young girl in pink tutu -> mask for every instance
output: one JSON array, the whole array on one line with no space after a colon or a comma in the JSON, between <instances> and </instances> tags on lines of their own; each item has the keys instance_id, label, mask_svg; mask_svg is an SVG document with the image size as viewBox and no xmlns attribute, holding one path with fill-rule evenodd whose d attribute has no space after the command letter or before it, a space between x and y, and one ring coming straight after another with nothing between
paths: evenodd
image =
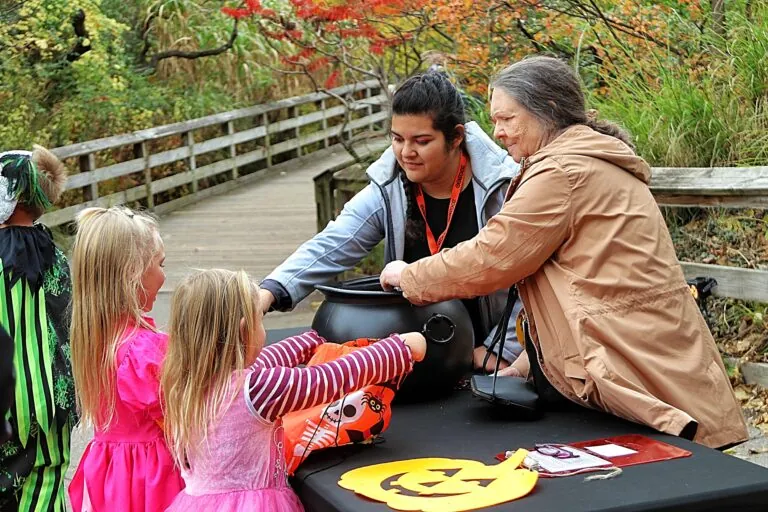
<instances>
[{"instance_id":1,"label":"young girl in pink tutu","mask_svg":"<svg viewBox=\"0 0 768 512\"><path fill-rule=\"evenodd\" d=\"M168 511L225 512L303 511L303 507L287 482L281 417L287 413L325 403L370 384L387 381L410 371L414 362L423 359L426 349L425 338L418 333L391 336L329 363L303 368L296 367L309 360L314 350L325 341L313 330L264 348L265 336L257 287L243 271L209 270L199 272L187 278L176 288L171 305L169 350L162 372L161 385L166 404L165 425L168 445L184 476L187 488L177 496Z\"/></svg>"},{"instance_id":2,"label":"young girl in pink tutu","mask_svg":"<svg viewBox=\"0 0 768 512\"><path fill-rule=\"evenodd\" d=\"M78 228L72 256L73 314L71 333L73 367L82 423L94 425L95 436L86 449L68 490L74 511L164 511L183 487L183 481L166 446L162 429L162 412L159 390L160 367L167 347L167 336L157 330L152 319L147 316L165 279L163 270L164 250L156 222L151 218L122 207L85 209L78 217Z\"/></svg>"}]
</instances>

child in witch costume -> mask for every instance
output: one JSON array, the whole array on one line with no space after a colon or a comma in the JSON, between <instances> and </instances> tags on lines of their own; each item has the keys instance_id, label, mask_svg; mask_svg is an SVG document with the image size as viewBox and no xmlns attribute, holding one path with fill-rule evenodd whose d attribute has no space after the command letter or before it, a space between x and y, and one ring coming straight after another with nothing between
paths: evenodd
<instances>
[{"instance_id":1,"label":"child in witch costume","mask_svg":"<svg viewBox=\"0 0 768 512\"><path fill-rule=\"evenodd\" d=\"M9 420L12 430L12 437L0 446L0 510L65 510L64 476L69 462L70 432L76 421L74 389L70 360L68 308L71 291L68 263L63 253L54 244L50 231L37 221L62 193L66 179L65 167L53 154L36 145L33 152L15 151L0 153L0 323L14 341L13 361L16 375Z\"/></svg>"}]
</instances>

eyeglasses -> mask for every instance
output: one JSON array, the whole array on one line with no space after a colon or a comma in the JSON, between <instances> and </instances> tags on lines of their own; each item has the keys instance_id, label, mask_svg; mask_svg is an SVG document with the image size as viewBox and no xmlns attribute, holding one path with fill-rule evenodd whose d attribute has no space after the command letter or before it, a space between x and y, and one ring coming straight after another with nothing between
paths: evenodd
<instances>
[{"instance_id":1,"label":"eyeglasses","mask_svg":"<svg viewBox=\"0 0 768 512\"><path fill-rule=\"evenodd\" d=\"M535 450L543 455L553 457L559 459L563 459L578 458L578 455L557 445L549 444L535 444L534 446Z\"/></svg>"}]
</instances>

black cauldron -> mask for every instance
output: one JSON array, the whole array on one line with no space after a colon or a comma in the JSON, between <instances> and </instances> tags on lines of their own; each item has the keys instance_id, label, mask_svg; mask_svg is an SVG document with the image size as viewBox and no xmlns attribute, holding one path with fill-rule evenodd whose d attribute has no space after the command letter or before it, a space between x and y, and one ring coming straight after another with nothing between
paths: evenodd
<instances>
[{"instance_id":1,"label":"black cauldron","mask_svg":"<svg viewBox=\"0 0 768 512\"><path fill-rule=\"evenodd\" d=\"M397 394L397 400L410 402L427 400L448 394L471 368L474 343L474 333L469 313L460 300L452 300L421 307L412 305L397 291L383 291L380 285L378 275L334 284L316 286L326 298L316 313L311 327L328 340L339 342L360 338L383 338L393 333L422 332L427 339L428 348L425 359L415 365L413 372L406 378Z\"/></svg>"}]
</instances>

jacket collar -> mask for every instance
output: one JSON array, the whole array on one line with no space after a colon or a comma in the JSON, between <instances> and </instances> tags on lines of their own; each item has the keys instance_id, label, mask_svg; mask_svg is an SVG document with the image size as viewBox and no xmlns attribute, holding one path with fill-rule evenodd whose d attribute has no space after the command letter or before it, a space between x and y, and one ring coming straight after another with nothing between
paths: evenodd
<instances>
[{"instance_id":1,"label":"jacket collar","mask_svg":"<svg viewBox=\"0 0 768 512\"><path fill-rule=\"evenodd\" d=\"M649 165L628 146L617 138L600 133L585 125L573 125L565 130L551 142L526 159L524 166L526 170L523 179L528 179L532 174L528 172L529 167L548 158L568 159L581 158L589 158L602 161L620 168L646 183L650 183L651 171Z\"/></svg>"}]
</instances>

